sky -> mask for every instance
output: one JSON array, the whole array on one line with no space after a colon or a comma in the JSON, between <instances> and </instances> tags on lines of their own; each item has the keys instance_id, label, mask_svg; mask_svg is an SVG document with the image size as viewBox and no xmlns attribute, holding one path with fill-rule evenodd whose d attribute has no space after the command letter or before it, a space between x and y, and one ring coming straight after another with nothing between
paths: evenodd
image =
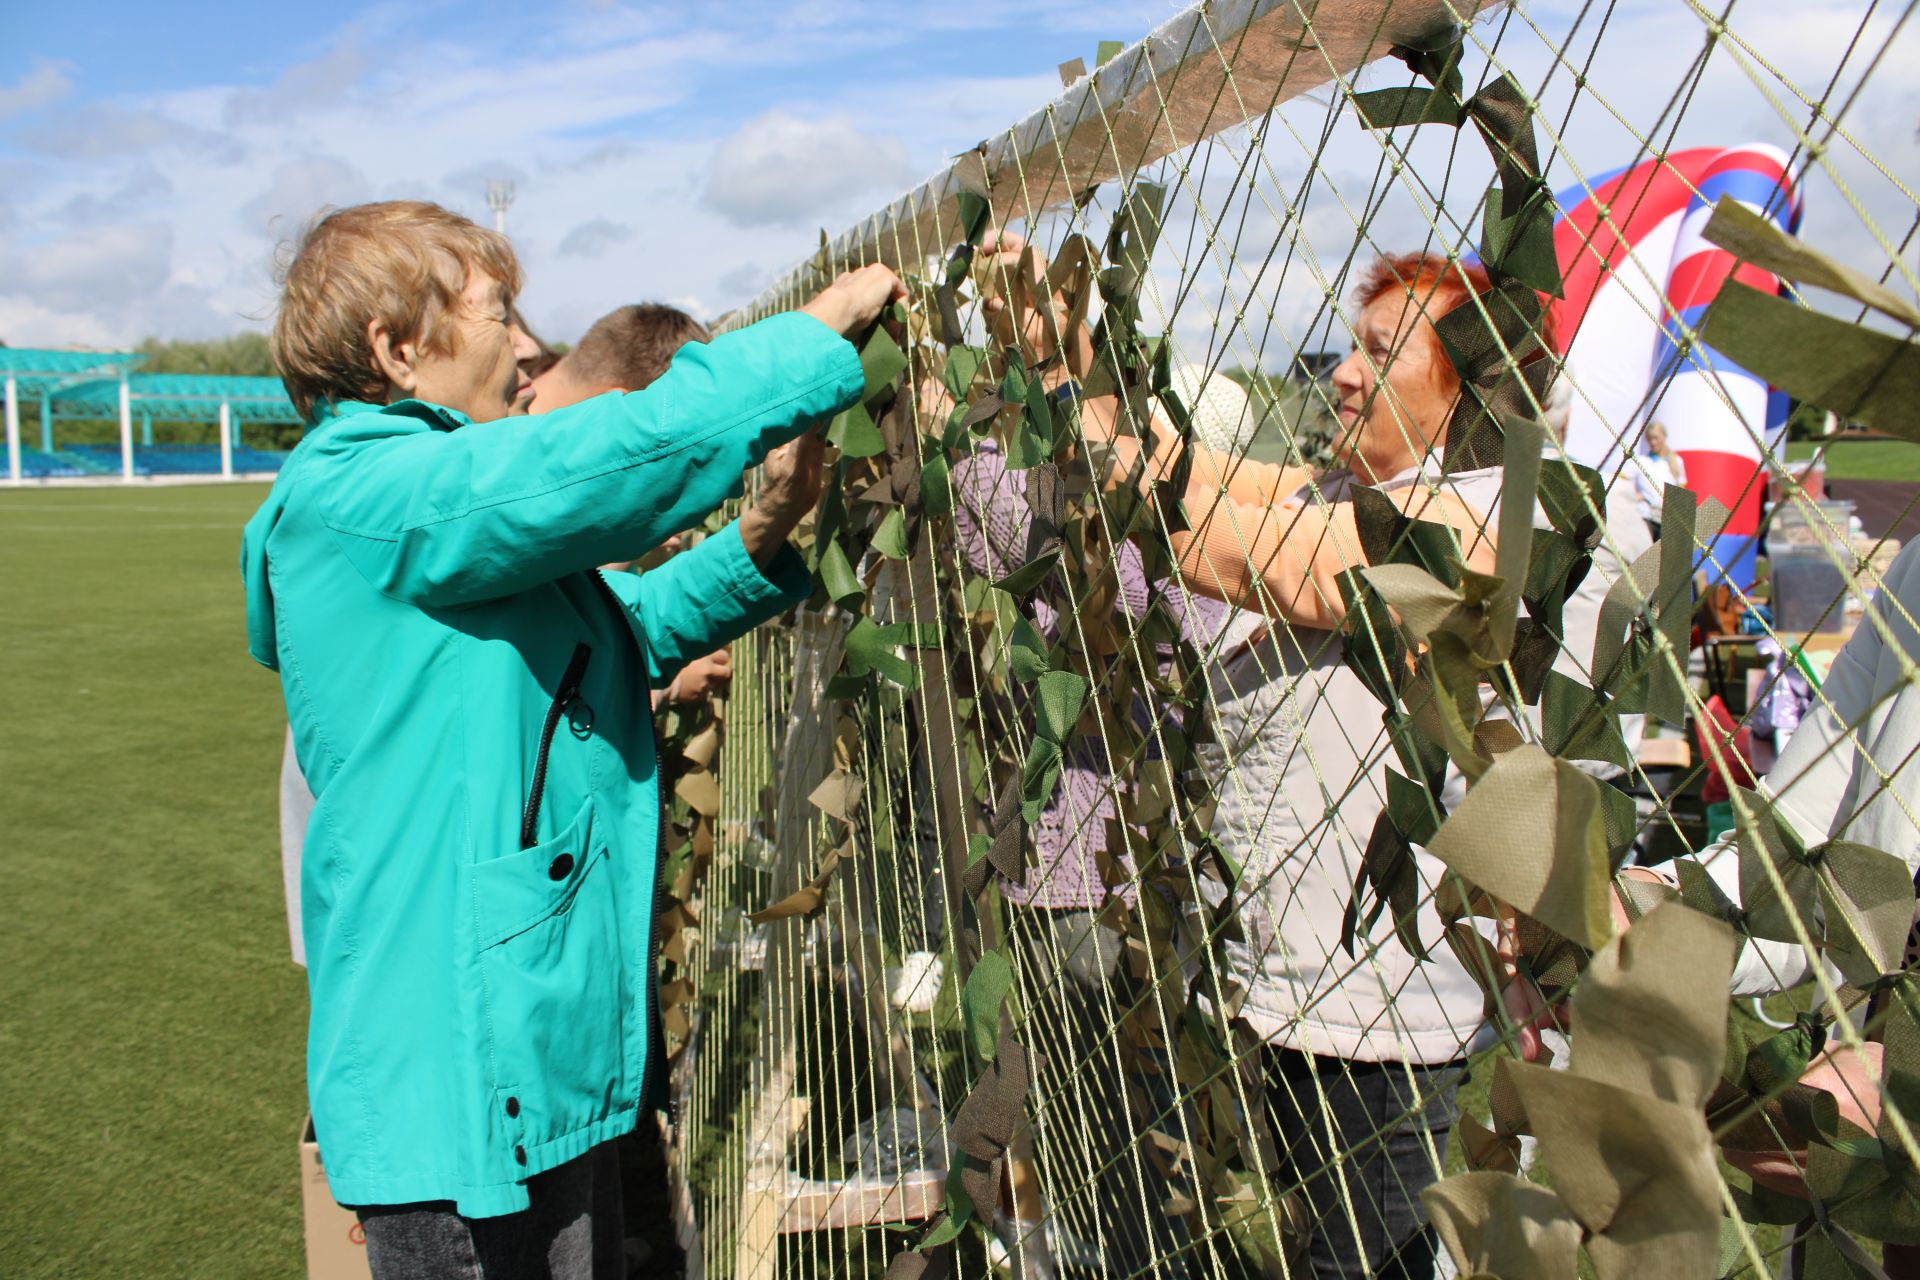
<instances>
[{"instance_id":1,"label":"sky","mask_svg":"<svg viewBox=\"0 0 1920 1280\"><path fill-rule=\"evenodd\" d=\"M1179 11L1169 0L977 0L962 6L815 0L696 5L557 0L545 6L418 0L395 4L130 4L78 0L11 13L0 59L0 339L15 345L123 345L145 337L200 338L266 327L274 305L274 261L317 208L399 196L433 199L482 219L490 180L517 184L508 227L528 271L524 310L544 337L572 341L596 316L627 301L663 300L708 318L750 299L830 231L836 232L1061 91L1055 67L1109 39L1133 40ZM1691 70L1708 45L1707 24L1681 0L1535 1L1517 12L1491 11L1474 24L1469 76L1496 61L1542 95L1556 182L1623 164L1647 134L1686 144L1795 143L1809 113L1794 91L1848 105L1842 123L1862 146L1837 141L1809 180L1807 235L1877 275L1915 216L1902 182L1920 178L1920 40L1898 6L1863 0L1738 0L1701 76ZM1239 256L1262 256L1288 224L1306 236L1294 259L1338 262L1353 251L1368 191L1379 187L1380 143L1344 122L1327 133L1324 94L1220 140L1220 154L1239 163L1260 138L1233 235ZM1422 130L1408 163L1428 166L1420 183L1394 182L1369 236L1416 235L1431 222L1421 189L1470 207L1487 174L1438 130ZM1323 307L1325 273L1298 266L1251 287L1279 324L1304 324ZM1361 87L1406 82L1390 62L1362 74ZM1565 43L1587 71L1583 90L1551 50ZM1674 131L1661 113L1685 85L1696 85ZM1290 196L1300 197L1297 221L1271 215Z\"/></svg>"}]
</instances>

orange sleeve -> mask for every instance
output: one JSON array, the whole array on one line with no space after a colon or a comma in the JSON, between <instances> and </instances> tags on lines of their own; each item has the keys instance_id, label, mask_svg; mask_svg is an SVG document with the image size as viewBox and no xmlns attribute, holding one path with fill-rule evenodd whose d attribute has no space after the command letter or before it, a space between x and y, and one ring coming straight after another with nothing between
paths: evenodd
<instances>
[{"instance_id":1,"label":"orange sleeve","mask_svg":"<svg viewBox=\"0 0 1920 1280\"><path fill-rule=\"evenodd\" d=\"M1193 528L1170 536L1185 586L1201 594L1302 627L1333 630L1345 619L1338 581L1341 572L1365 565L1352 502L1282 501L1280 496L1296 491L1311 472L1255 462L1247 485L1209 483L1203 475L1219 476L1219 455L1201 455L1184 499ZM1408 517L1446 524L1458 529L1470 568L1491 573L1495 563L1495 533L1490 516L1448 493L1432 493L1416 485L1386 494ZM1123 475L1138 453L1138 441L1114 441ZM1236 492L1254 495L1252 502L1239 499Z\"/></svg>"},{"instance_id":2,"label":"orange sleeve","mask_svg":"<svg viewBox=\"0 0 1920 1280\"><path fill-rule=\"evenodd\" d=\"M1194 469L1195 483L1203 482L1221 490L1233 501L1244 504L1275 505L1285 496L1296 491L1312 477L1311 468L1283 465L1220 454L1194 445L1196 457Z\"/></svg>"}]
</instances>

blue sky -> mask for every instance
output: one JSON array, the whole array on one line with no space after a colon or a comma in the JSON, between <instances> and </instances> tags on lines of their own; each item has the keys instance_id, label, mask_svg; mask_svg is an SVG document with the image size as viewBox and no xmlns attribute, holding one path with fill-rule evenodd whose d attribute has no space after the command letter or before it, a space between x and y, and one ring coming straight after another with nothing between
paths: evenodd
<instances>
[{"instance_id":1,"label":"blue sky","mask_svg":"<svg viewBox=\"0 0 1920 1280\"><path fill-rule=\"evenodd\" d=\"M511 229L528 267L527 313L552 337L569 339L612 305L655 297L709 316L746 300L811 247L821 226L837 230L1059 92L1055 66L1110 38L1133 40L1179 9L1169 0L983 0L944 6L829 0L699 6L564 0L545 6L422 0L368 5L126 4L79 2L13 12L0 62L0 339L16 344L121 344L149 335L197 338L262 325L271 311L274 247L319 206L402 195L427 197L480 216L488 177L519 183ZM1704 27L1680 0L1618 0L1565 134L1568 151L1590 173L1624 161L1704 45ZM1740 0L1733 27L1796 85L1823 87L1866 8L1865 0ZM1793 145L1793 128L1766 76L1716 52L1677 141ZM1869 81L1846 121L1893 175L1919 173L1920 48L1907 30ZM1480 44L1556 104L1572 93L1549 52L1569 32L1590 43L1597 23L1566 0L1534 0L1522 19L1488 14L1474 28ZM1353 246L1351 205L1374 180L1379 144L1354 129L1337 134L1305 220L1318 255L1338 259ZM1811 227L1855 263L1878 272L1887 253L1830 180L1810 193ZM1267 179L1277 194L1306 173L1322 105L1301 101L1267 131ZM1897 240L1913 203L1856 153L1836 161L1856 200ZM1388 200L1375 235L1416 234L1425 221L1414 197ZM1281 319L1312 312L1315 288L1301 277L1296 299L1275 304ZM1868 23L1866 49L1886 42L1892 23L1882 14ZM1468 165L1456 190L1474 197L1485 176ZM1362 78L1390 84L1398 64ZM1425 138L1412 155L1446 157Z\"/></svg>"}]
</instances>

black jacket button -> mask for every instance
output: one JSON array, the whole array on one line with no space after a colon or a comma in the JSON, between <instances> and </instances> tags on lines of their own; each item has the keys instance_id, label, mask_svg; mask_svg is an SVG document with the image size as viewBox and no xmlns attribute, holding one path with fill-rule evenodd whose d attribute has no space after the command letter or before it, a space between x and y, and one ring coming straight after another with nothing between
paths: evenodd
<instances>
[{"instance_id":1,"label":"black jacket button","mask_svg":"<svg viewBox=\"0 0 1920 1280\"><path fill-rule=\"evenodd\" d=\"M527 1158L524 1146L517 1145L514 1149L514 1156L518 1164L523 1165L527 1164Z\"/></svg>"},{"instance_id":2,"label":"black jacket button","mask_svg":"<svg viewBox=\"0 0 1920 1280\"><path fill-rule=\"evenodd\" d=\"M505 1103L505 1111L509 1118L517 1118L520 1111L520 1105L517 1097L508 1097Z\"/></svg>"},{"instance_id":3,"label":"black jacket button","mask_svg":"<svg viewBox=\"0 0 1920 1280\"><path fill-rule=\"evenodd\" d=\"M552 860L549 869L550 880L559 881L565 879L571 872L574 866L574 857L568 853L561 853Z\"/></svg>"}]
</instances>

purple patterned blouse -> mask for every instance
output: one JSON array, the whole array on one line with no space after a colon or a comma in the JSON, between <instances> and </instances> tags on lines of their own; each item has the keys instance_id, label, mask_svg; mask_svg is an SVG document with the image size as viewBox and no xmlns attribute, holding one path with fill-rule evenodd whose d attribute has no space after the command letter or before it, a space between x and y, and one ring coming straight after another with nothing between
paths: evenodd
<instances>
[{"instance_id":1,"label":"purple patterned blouse","mask_svg":"<svg viewBox=\"0 0 1920 1280\"><path fill-rule=\"evenodd\" d=\"M1113 772L1103 741L1078 735L1067 745L1057 791L1032 828L1037 858L1022 884L1003 880L1003 890L1010 901L1049 909L1095 909L1107 898L1095 855L1107 845L1107 820L1119 817L1111 784ZM996 441L979 441L974 454L953 469L952 484L956 499L954 519L958 550L974 572L996 579L1023 563L1031 518L1024 472L1009 470ZM1224 604L1185 592L1176 582L1157 583L1186 639L1202 647L1219 638L1236 611ZM1152 595L1138 548L1129 541L1119 548L1117 612L1135 622L1146 615ZM1059 609L1041 597L1031 602L1034 623L1050 641L1058 635ZM1136 898L1131 882L1119 891L1130 906ZM1131 863L1122 852L1121 862L1131 873ZM1136 719L1144 721L1144 709L1136 708Z\"/></svg>"}]
</instances>

